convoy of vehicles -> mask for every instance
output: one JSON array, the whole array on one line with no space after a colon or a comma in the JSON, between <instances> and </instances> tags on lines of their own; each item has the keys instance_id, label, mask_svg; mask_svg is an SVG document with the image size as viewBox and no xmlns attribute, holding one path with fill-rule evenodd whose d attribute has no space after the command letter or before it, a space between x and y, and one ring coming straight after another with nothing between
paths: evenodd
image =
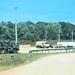
<instances>
[{"instance_id":1,"label":"convoy of vehicles","mask_svg":"<svg viewBox=\"0 0 75 75\"><path fill-rule=\"evenodd\" d=\"M50 48L48 47L53 48L75 48L75 42L57 42L57 44L51 45L45 41L37 41L36 44L36 48Z\"/></svg>"},{"instance_id":2,"label":"convoy of vehicles","mask_svg":"<svg viewBox=\"0 0 75 75\"><path fill-rule=\"evenodd\" d=\"M60 48L68 48L66 49L71 48L69 49L75 48L75 42L57 42L57 44L52 45L49 43L45 41L36 41L36 48L57 48L55 49ZM0 54L9 53L17 53L19 49L19 44L11 41L5 40L0 40Z\"/></svg>"}]
</instances>

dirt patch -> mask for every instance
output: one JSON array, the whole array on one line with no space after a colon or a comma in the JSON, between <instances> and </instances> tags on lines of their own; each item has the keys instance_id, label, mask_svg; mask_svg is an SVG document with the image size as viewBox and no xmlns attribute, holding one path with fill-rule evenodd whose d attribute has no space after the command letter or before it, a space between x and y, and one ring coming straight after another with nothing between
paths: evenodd
<instances>
[{"instance_id":1,"label":"dirt patch","mask_svg":"<svg viewBox=\"0 0 75 75\"><path fill-rule=\"evenodd\" d=\"M23 53L27 53L31 50L38 50L36 47L26 46L27 47L23 46L19 48L21 49L17 52Z\"/></svg>"},{"instance_id":2,"label":"dirt patch","mask_svg":"<svg viewBox=\"0 0 75 75\"><path fill-rule=\"evenodd\" d=\"M26 48L31 47L30 43L29 45L20 45L20 48Z\"/></svg>"}]
</instances>

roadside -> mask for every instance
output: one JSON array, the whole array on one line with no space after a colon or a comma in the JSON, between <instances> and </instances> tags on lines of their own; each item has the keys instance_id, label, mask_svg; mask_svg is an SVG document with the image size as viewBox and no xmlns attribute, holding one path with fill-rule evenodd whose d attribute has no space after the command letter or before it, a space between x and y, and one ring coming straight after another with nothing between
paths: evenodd
<instances>
[{"instance_id":1,"label":"roadside","mask_svg":"<svg viewBox=\"0 0 75 75\"><path fill-rule=\"evenodd\" d=\"M61 54L57 55L47 56L43 58L38 60L26 65L21 66L8 70L9 71L0 72L0 75L75 75L75 69L74 71L75 67L75 53L69 53L67 54Z\"/></svg>"},{"instance_id":2,"label":"roadside","mask_svg":"<svg viewBox=\"0 0 75 75\"><path fill-rule=\"evenodd\" d=\"M24 53L28 53L30 49L31 50L39 50L35 47L21 47L19 51L17 52Z\"/></svg>"}]
</instances>

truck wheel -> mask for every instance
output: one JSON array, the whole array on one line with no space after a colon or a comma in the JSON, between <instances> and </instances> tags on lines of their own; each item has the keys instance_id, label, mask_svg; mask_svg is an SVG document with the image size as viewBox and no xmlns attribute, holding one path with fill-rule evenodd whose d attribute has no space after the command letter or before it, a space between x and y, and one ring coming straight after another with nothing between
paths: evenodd
<instances>
[{"instance_id":1,"label":"truck wheel","mask_svg":"<svg viewBox=\"0 0 75 75\"><path fill-rule=\"evenodd\" d=\"M19 50L15 49L14 48L13 53L18 53L18 51Z\"/></svg>"}]
</instances>

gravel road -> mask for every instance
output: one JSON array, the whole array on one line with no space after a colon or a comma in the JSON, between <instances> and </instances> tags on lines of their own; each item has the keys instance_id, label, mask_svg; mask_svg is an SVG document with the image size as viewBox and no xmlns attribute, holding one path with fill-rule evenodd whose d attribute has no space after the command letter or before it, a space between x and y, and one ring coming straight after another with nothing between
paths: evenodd
<instances>
[{"instance_id":1,"label":"gravel road","mask_svg":"<svg viewBox=\"0 0 75 75\"><path fill-rule=\"evenodd\" d=\"M0 73L0 75L75 75L75 53L67 53L69 54L64 54L54 55L48 56L38 60L26 65L20 66L16 68L5 71Z\"/></svg>"}]
</instances>

